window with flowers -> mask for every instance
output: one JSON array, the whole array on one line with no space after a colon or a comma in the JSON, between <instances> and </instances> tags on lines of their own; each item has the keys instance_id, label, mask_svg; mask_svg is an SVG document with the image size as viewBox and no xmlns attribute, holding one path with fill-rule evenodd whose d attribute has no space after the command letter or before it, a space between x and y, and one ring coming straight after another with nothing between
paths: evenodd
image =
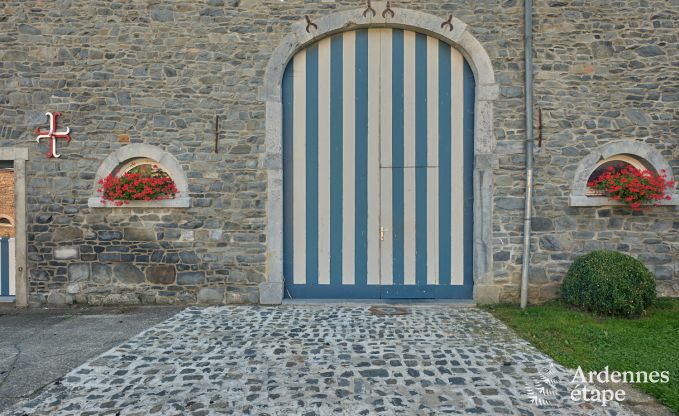
<instances>
[{"instance_id":1,"label":"window with flowers","mask_svg":"<svg viewBox=\"0 0 679 416\"><path fill-rule=\"evenodd\" d=\"M654 205L661 201L669 201L673 198L666 191L674 189L674 182L667 180L666 172L657 173L649 169L639 168L623 162L609 162L601 169L595 170L587 184L592 191L599 195L604 195L615 201L620 201L633 210L640 210L645 206Z\"/></svg>"},{"instance_id":2,"label":"window with flowers","mask_svg":"<svg viewBox=\"0 0 679 416\"><path fill-rule=\"evenodd\" d=\"M679 205L679 196L676 191L676 182L673 178L671 167L658 151L645 143L628 141L609 143L593 151L582 160L575 173L569 201L569 206L602 206L621 205L626 206L633 211L637 211L658 205Z\"/></svg>"},{"instance_id":3,"label":"window with flowers","mask_svg":"<svg viewBox=\"0 0 679 416\"><path fill-rule=\"evenodd\" d=\"M160 147L146 144L129 144L116 150L103 160L96 173L92 193L88 201L88 206L94 208L126 207L135 208L187 208L191 206L191 199L189 195L187 178L184 169L172 155Z\"/></svg>"},{"instance_id":4,"label":"window with flowers","mask_svg":"<svg viewBox=\"0 0 679 416\"><path fill-rule=\"evenodd\" d=\"M618 173L622 170L628 168L634 168L640 171L648 170L650 171L654 171L653 167L643 161L628 155L616 155L616 156L599 161L590 175L587 181L588 184L587 195L594 196L606 196L606 192L588 185L602 175L608 172Z\"/></svg>"},{"instance_id":5,"label":"window with flowers","mask_svg":"<svg viewBox=\"0 0 679 416\"><path fill-rule=\"evenodd\" d=\"M129 161L123 164L107 176L99 180L100 187L97 191L101 193L102 203L110 202L117 206L127 205L132 201L157 201L174 198L177 193L177 188L174 181L162 166L155 161L147 158L142 158Z\"/></svg>"}]
</instances>

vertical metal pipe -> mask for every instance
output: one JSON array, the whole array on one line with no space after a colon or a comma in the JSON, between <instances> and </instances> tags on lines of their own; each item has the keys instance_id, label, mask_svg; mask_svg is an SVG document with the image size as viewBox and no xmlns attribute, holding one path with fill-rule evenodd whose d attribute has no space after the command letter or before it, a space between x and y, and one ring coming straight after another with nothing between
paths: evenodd
<instances>
[{"instance_id":1,"label":"vertical metal pipe","mask_svg":"<svg viewBox=\"0 0 679 416\"><path fill-rule=\"evenodd\" d=\"M525 203L524 226L523 257L520 300L521 308L525 308L528 300L528 283L529 275L532 205L533 175L533 149L534 145L533 124L533 37L533 0L525 0L524 7L524 30L525 82L525 102L526 158L525 162L526 168L526 180Z\"/></svg>"}]
</instances>

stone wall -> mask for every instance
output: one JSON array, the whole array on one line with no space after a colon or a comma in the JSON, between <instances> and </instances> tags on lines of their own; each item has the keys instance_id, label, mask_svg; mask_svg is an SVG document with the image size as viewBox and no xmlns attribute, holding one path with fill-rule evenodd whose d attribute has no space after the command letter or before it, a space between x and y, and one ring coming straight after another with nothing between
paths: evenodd
<instances>
[{"instance_id":1,"label":"stone wall","mask_svg":"<svg viewBox=\"0 0 679 416\"><path fill-rule=\"evenodd\" d=\"M15 237L15 201L14 178L14 172L10 169L0 169L0 217L9 221L11 225L7 225L3 223L0 224L0 237Z\"/></svg>"},{"instance_id":2,"label":"stone wall","mask_svg":"<svg viewBox=\"0 0 679 416\"><path fill-rule=\"evenodd\" d=\"M266 172L263 168L265 109L259 95L267 61L293 21L365 6L364 1L236 0L155 1L2 1L1 3L0 100L1 146L29 146L27 174L29 286L31 304L85 302L92 303L257 302L257 284L266 279ZM621 138L644 141L661 150L674 169L679 169L677 142L678 89L676 7L664 0L604 2L537 0L536 5L536 102L543 110L545 143L536 156L536 216L531 290L536 300L555 296L564 271L574 257L596 247L621 249L641 258L656 272L664 294L679 294L679 224L676 207L665 207L635 215L618 208L568 208L569 181L580 159L594 146ZM494 248L495 301L516 300L520 275L524 176L522 1L498 0L442 2L414 0L394 2L394 6L425 11L445 19L451 13L466 23L490 55L502 93L495 110L498 164L495 174ZM148 143L172 153L187 174L192 208L88 208L87 197L96 196L94 174L107 155L128 143ZM73 142L60 145L61 159L46 159L47 143L35 144L33 130L46 124L45 111L61 111L60 125L71 127ZM214 115L221 117L220 153L214 153Z\"/></svg>"},{"instance_id":3,"label":"stone wall","mask_svg":"<svg viewBox=\"0 0 679 416\"><path fill-rule=\"evenodd\" d=\"M637 214L622 208L601 207L567 208L567 199L575 170L580 160L594 148L612 141L628 140L646 143L661 154L673 170L676 179L679 174L679 32L677 15L679 4L675 1L601 1L571 2L537 1L536 52L536 106L543 108L544 146L536 156L535 221L535 251L531 260L533 281L545 282L547 292L556 287L573 258L592 250L603 248L621 251L641 259L657 277L659 295L679 296L679 223L677 206L657 207ZM551 7L560 3L571 3L567 6Z\"/></svg>"}]
</instances>

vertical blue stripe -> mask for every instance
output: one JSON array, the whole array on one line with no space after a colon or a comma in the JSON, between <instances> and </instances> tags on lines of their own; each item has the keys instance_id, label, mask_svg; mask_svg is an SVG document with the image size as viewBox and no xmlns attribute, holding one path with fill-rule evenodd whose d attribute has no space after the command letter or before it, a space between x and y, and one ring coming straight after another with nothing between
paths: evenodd
<instances>
[{"instance_id":1,"label":"vertical blue stripe","mask_svg":"<svg viewBox=\"0 0 679 416\"><path fill-rule=\"evenodd\" d=\"M415 156L417 168L415 172L416 190L416 203L415 207L416 221L416 285L427 285L427 176L428 172L427 165L427 141L428 137L427 124L427 35L417 33L416 39L415 55L416 59L415 72L416 81L415 90L415 122L416 144Z\"/></svg>"},{"instance_id":2,"label":"vertical blue stripe","mask_svg":"<svg viewBox=\"0 0 679 416\"><path fill-rule=\"evenodd\" d=\"M0 296L9 296L9 238L0 238Z\"/></svg>"},{"instance_id":3,"label":"vertical blue stripe","mask_svg":"<svg viewBox=\"0 0 679 416\"><path fill-rule=\"evenodd\" d=\"M294 106L293 103L293 59L288 64L283 76L282 87L283 123L283 140L282 144L283 160L283 272L284 279L292 281L293 273L293 194L293 111Z\"/></svg>"},{"instance_id":4,"label":"vertical blue stripe","mask_svg":"<svg viewBox=\"0 0 679 416\"><path fill-rule=\"evenodd\" d=\"M451 50L449 44L439 41L439 134L439 223L439 285L447 285L451 284L451 230L452 226L451 209L451 179L452 175L451 168L452 136L451 116L452 112L451 87Z\"/></svg>"},{"instance_id":5,"label":"vertical blue stripe","mask_svg":"<svg viewBox=\"0 0 679 416\"><path fill-rule=\"evenodd\" d=\"M464 64L463 84L464 96L464 161L465 165L464 170L464 259L464 286L473 286L473 203L474 199L473 188L474 148L475 98L475 81L473 72L465 59Z\"/></svg>"},{"instance_id":6,"label":"vertical blue stripe","mask_svg":"<svg viewBox=\"0 0 679 416\"><path fill-rule=\"evenodd\" d=\"M306 62L306 188L306 219L307 223L306 248L307 263L306 268L306 284L314 285L318 283L318 115L319 111L318 92L318 44L314 44L307 49Z\"/></svg>"},{"instance_id":7,"label":"vertical blue stripe","mask_svg":"<svg viewBox=\"0 0 679 416\"><path fill-rule=\"evenodd\" d=\"M342 202L343 192L343 36L340 34L332 37L331 41L330 86L330 146L331 152L330 159L330 222L330 285L341 285L342 279L343 206Z\"/></svg>"},{"instance_id":8,"label":"vertical blue stripe","mask_svg":"<svg viewBox=\"0 0 679 416\"><path fill-rule=\"evenodd\" d=\"M355 111L355 153L356 157L355 186L355 281L356 285L367 285L367 180L368 124L368 74L368 30L358 30L356 34L356 42ZM378 122L377 119L371 122Z\"/></svg>"},{"instance_id":9,"label":"vertical blue stripe","mask_svg":"<svg viewBox=\"0 0 679 416\"><path fill-rule=\"evenodd\" d=\"M404 164L404 31L399 29L394 29L392 40L392 167L392 217L393 239L393 285L403 285L404 281L404 172L403 168Z\"/></svg>"}]
</instances>

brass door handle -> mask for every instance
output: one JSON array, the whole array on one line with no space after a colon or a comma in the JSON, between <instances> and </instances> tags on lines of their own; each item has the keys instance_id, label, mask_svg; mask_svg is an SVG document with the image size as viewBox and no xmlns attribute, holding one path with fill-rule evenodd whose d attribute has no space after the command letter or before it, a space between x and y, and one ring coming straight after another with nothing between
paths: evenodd
<instances>
[{"instance_id":1,"label":"brass door handle","mask_svg":"<svg viewBox=\"0 0 679 416\"><path fill-rule=\"evenodd\" d=\"M385 231L389 231L383 227L380 227L380 241L384 241L384 239Z\"/></svg>"}]
</instances>

